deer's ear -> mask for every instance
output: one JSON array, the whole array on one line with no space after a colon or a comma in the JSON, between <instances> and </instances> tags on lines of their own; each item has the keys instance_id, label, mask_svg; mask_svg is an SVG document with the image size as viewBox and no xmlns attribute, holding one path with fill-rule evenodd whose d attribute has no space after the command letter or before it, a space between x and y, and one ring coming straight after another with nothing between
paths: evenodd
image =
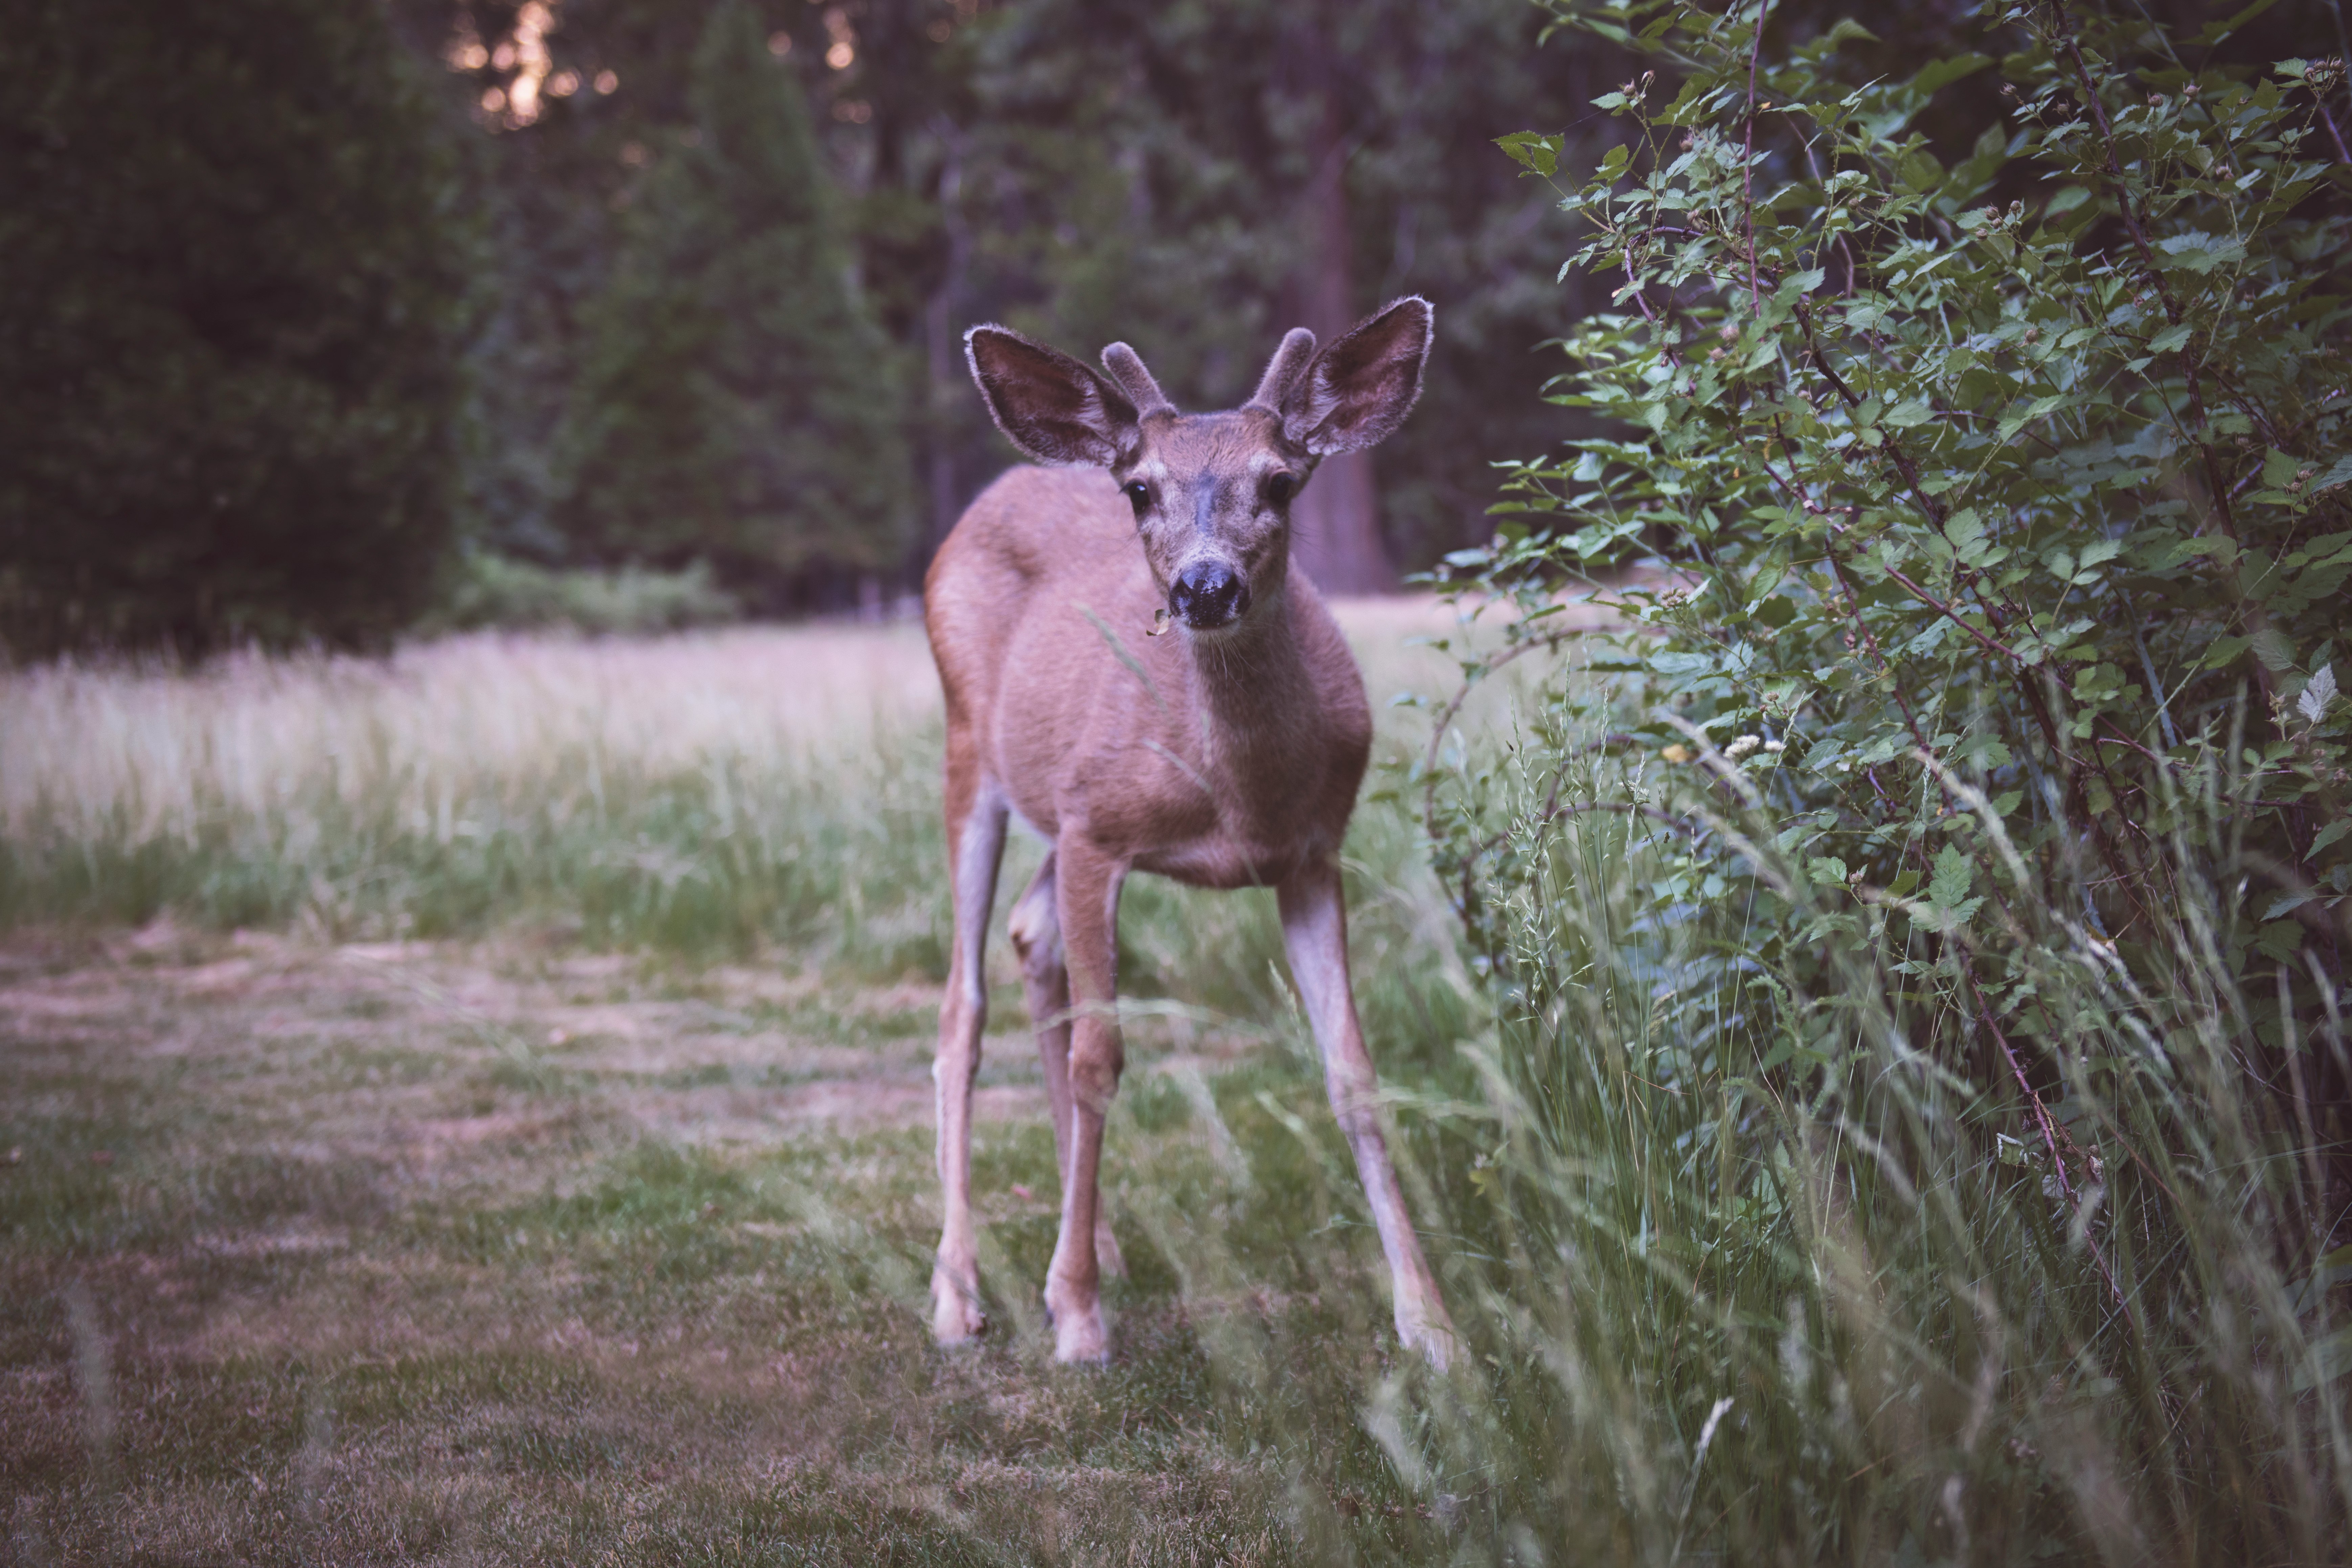
<instances>
[{"instance_id":1,"label":"deer's ear","mask_svg":"<svg viewBox=\"0 0 2352 1568\"><path fill-rule=\"evenodd\" d=\"M1328 456L1370 447L1396 430L1415 404L1433 335L1433 309L1423 298L1409 297L1392 302L1324 348L1285 395L1281 411L1286 437L1314 455Z\"/></svg>"},{"instance_id":2,"label":"deer's ear","mask_svg":"<svg viewBox=\"0 0 2352 1568\"><path fill-rule=\"evenodd\" d=\"M1135 440L1139 414L1125 394L1077 360L1000 326L982 325L966 333L967 355L973 376L995 423L1011 442L1025 455L1044 463L1111 466Z\"/></svg>"}]
</instances>

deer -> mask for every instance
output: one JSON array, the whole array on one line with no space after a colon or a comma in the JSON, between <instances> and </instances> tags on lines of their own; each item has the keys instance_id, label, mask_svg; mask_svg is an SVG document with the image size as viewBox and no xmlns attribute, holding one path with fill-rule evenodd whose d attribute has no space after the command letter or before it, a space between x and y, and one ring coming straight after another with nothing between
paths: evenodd
<instances>
[{"instance_id":1,"label":"deer","mask_svg":"<svg viewBox=\"0 0 2352 1568\"><path fill-rule=\"evenodd\" d=\"M1117 1008L1116 923L1124 882L1138 871L1206 889L1273 888L1293 980L1324 1067L1328 1101L1352 1152L1388 1267L1399 1341L1441 1368L1455 1354L1455 1333L1410 1218L1377 1111L1378 1082L1354 1004L1339 855L1370 753L1371 719L1361 675L1331 613L1290 555L1289 507L1324 458L1370 447L1397 430L1417 400L1433 328L1431 304L1411 296L1391 302L1322 348L1304 327L1286 332L1249 399L1235 410L1187 414L1175 409L1132 347L1115 342L1101 352L1104 374L1003 325L976 325L964 337L970 371L999 430L1031 464L1011 468L971 502L939 549L925 578L924 617L946 704L945 809L953 935L936 1055L936 1155L945 1212L930 1289L935 1341L959 1346L983 1333L970 1166L973 1089L987 1013L986 943L1008 824L1015 819L1045 841L1045 859L1007 917L1049 1100L1061 1185L1058 1233L1043 1294L1060 1363L1108 1359L1100 1277L1125 1271L1097 1188L1105 1124L1125 1063Z\"/></svg>"}]
</instances>

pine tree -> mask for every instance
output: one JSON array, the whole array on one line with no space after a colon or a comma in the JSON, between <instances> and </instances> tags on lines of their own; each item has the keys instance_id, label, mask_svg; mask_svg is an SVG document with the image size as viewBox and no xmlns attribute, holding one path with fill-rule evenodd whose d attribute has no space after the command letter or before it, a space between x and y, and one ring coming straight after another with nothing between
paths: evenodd
<instances>
[{"instance_id":1,"label":"pine tree","mask_svg":"<svg viewBox=\"0 0 2352 1568\"><path fill-rule=\"evenodd\" d=\"M210 0L194 6L117 0L38 0L11 7L0 59L0 646L21 657L74 646L173 645L189 651L244 638L379 643L408 621L428 594L449 536L464 248L449 216L452 163L429 105L376 6L289 0Z\"/></svg>"},{"instance_id":2,"label":"pine tree","mask_svg":"<svg viewBox=\"0 0 2352 1568\"><path fill-rule=\"evenodd\" d=\"M823 169L801 88L790 65L771 56L757 16L730 0L711 13L695 56L689 95L691 119L633 195L620 257L585 325L587 347L561 449L566 489L557 521L587 552L608 561L712 562L733 584L773 601L816 573L885 571L902 557L915 521L890 350L856 290L839 200Z\"/></svg>"}]
</instances>

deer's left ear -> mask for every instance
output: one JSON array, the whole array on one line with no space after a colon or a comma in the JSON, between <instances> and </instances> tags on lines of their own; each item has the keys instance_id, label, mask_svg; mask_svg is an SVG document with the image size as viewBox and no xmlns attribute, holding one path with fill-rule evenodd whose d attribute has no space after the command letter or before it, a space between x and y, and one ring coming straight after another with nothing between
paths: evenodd
<instances>
[{"instance_id":1,"label":"deer's left ear","mask_svg":"<svg viewBox=\"0 0 2352 1568\"><path fill-rule=\"evenodd\" d=\"M1285 395L1281 411L1286 438L1318 457L1369 448L1396 431L1417 401L1423 366L1433 341L1433 309L1424 298L1408 297L1393 301L1324 348Z\"/></svg>"}]
</instances>

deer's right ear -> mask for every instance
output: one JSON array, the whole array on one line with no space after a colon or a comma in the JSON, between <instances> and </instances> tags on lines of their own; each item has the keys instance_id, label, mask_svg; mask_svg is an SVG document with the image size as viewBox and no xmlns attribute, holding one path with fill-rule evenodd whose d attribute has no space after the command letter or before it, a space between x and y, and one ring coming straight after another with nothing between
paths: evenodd
<instances>
[{"instance_id":1,"label":"deer's right ear","mask_svg":"<svg viewBox=\"0 0 2352 1568\"><path fill-rule=\"evenodd\" d=\"M1000 326L982 324L966 333L967 355L974 379L998 427L1022 453L1043 463L1112 466L1135 441L1139 421L1137 409L1122 392L1080 362Z\"/></svg>"}]
</instances>

